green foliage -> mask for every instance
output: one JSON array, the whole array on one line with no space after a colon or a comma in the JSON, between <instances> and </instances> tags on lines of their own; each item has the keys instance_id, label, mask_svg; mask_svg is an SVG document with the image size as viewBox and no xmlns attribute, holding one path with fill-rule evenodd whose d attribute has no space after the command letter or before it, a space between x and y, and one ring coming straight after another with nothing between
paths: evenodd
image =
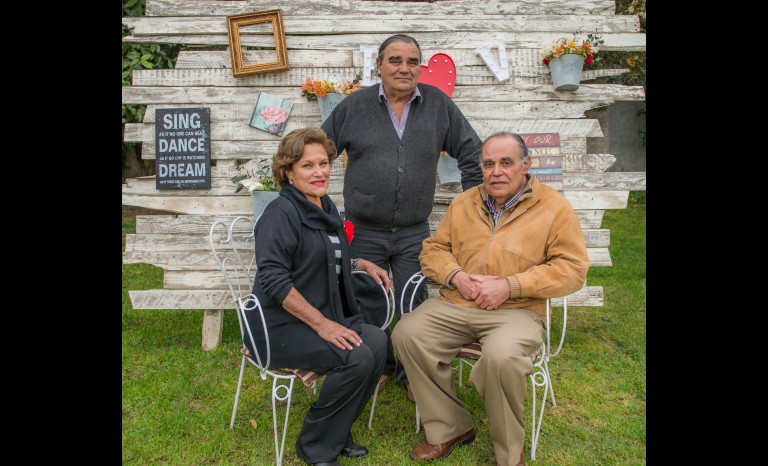
<instances>
[{"instance_id":1,"label":"green foliage","mask_svg":"<svg viewBox=\"0 0 768 466\"><path fill-rule=\"evenodd\" d=\"M646 52L635 52L601 51L602 60L600 66L596 68L627 68L631 71L622 75L603 78L592 81L596 83L610 83L628 85L640 85L646 88ZM642 32L646 32L646 0L616 0L616 15L635 15L639 17L640 23L640 28Z\"/></svg>"},{"instance_id":2,"label":"green foliage","mask_svg":"<svg viewBox=\"0 0 768 466\"><path fill-rule=\"evenodd\" d=\"M222 342L215 350L205 351L200 348L203 310L133 310L127 290L163 288L163 269L143 264L123 264L122 339L122 465L166 464L267 465L275 463L270 397L271 383L260 379L252 366L246 369L234 430L229 428L240 363L240 337L235 312L225 311ZM566 341L561 353L550 364L558 406L546 406L536 461L530 460L530 383L525 415L526 422L525 461L529 466L574 465L646 465L646 192L631 192L627 209L606 211L601 227L611 231L610 254L614 266L590 268L588 284L604 286L604 307L569 307ZM415 410L403 387L390 381L377 399L372 429L367 428L370 403L352 429L355 441L370 448L370 456L359 460L339 458L343 465L414 465L407 453L425 437L423 431L415 434ZM446 459L438 462L441 466L494 464L494 455L484 403L468 379L468 370L463 370L463 385L456 392L473 416L478 438L470 445L458 447ZM305 464L296 456L294 444L306 412L317 396L299 383L294 388L283 465L296 466ZM134 233L132 222L123 222L123 233Z\"/></svg>"},{"instance_id":3,"label":"green foliage","mask_svg":"<svg viewBox=\"0 0 768 466\"><path fill-rule=\"evenodd\" d=\"M139 69L172 69L182 45L176 44L122 44L122 86L132 85L132 71ZM122 119L123 131L125 123L135 123L143 121L146 105L122 105ZM122 7L123 17L130 16L143 16L145 9L145 0L122 0ZM126 143L122 142L122 166L124 172L128 164L127 157L135 155L135 143ZM122 24L122 37L130 35L131 31L126 25ZM149 168L145 164L145 170Z\"/></svg>"}]
</instances>

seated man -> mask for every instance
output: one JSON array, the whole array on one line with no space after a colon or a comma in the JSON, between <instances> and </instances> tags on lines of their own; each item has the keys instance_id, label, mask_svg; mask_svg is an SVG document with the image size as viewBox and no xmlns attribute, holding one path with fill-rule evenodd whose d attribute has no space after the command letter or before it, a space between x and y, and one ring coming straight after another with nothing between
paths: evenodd
<instances>
[{"instance_id":1,"label":"seated man","mask_svg":"<svg viewBox=\"0 0 768 466\"><path fill-rule=\"evenodd\" d=\"M533 370L531 356L541 345L545 336L545 299L568 295L584 286L589 265L584 237L577 217L570 203L558 192L544 185L534 176L527 173L531 163L524 140L517 134L502 132L491 135L484 141L481 157L483 184L456 195L433 237L424 240L419 259L424 275L441 285L439 299L429 298L409 314L404 315L392 335L394 348L410 380L427 439L412 450L411 457L419 462L447 457L455 446L472 442L475 436L471 415L456 395L451 363L465 343L480 341L483 354L471 370L470 379L485 402L497 465L523 465L524 421L524 401L527 395L527 377Z\"/></svg>"}]
</instances>

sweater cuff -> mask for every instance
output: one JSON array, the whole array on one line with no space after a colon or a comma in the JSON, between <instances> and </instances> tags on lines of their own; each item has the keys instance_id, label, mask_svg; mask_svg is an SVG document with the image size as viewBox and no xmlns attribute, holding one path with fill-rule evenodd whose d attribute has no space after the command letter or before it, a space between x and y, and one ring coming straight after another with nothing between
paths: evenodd
<instances>
[{"instance_id":1,"label":"sweater cuff","mask_svg":"<svg viewBox=\"0 0 768 466\"><path fill-rule=\"evenodd\" d=\"M521 289L519 279L514 275L508 277L508 281L511 289L510 294L510 298L517 298L521 297Z\"/></svg>"}]
</instances>

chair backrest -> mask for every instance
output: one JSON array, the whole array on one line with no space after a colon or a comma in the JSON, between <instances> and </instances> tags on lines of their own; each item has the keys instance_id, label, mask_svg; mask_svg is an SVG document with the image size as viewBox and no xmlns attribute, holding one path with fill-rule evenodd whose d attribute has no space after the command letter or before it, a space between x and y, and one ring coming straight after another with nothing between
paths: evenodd
<instances>
[{"instance_id":1,"label":"chair backrest","mask_svg":"<svg viewBox=\"0 0 768 466\"><path fill-rule=\"evenodd\" d=\"M406 282L402 291L400 299L400 307L401 317L403 312L411 312L413 309L413 304L418 291L424 286L426 286L425 279L426 281L426 277L420 270L411 276ZM409 297L407 302L408 306L404 306L407 294Z\"/></svg>"},{"instance_id":2,"label":"chair backrest","mask_svg":"<svg viewBox=\"0 0 768 466\"><path fill-rule=\"evenodd\" d=\"M209 236L211 250L221 271L224 276L234 302L240 330L242 342L245 348L248 340L256 354L246 354L259 368L263 373L269 367L271 356L270 345L266 345L266 354L260 354L255 343L252 330L249 325L246 315L250 312L259 312L266 341L268 341L268 334L262 308L256 296L251 293L256 271L254 248L254 222L251 216L238 216L229 223L222 220L215 221L211 226Z\"/></svg>"}]
</instances>

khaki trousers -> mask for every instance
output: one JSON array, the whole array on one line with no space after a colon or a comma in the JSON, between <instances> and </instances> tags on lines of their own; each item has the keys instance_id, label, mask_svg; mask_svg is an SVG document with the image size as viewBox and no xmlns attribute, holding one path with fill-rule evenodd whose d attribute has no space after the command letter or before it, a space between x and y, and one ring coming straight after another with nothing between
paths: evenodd
<instances>
[{"instance_id":1,"label":"khaki trousers","mask_svg":"<svg viewBox=\"0 0 768 466\"><path fill-rule=\"evenodd\" d=\"M539 315L523 309L499 309L492 311L457 306L431 297L412 312L403 315L392 335L394 349L407 374L423 424L427 442L431 444L443 443L465 433L473 427L471 415L456 394L451 363L463 344L479 341L482 348L482 355L470 372L470 379L485 402L496 460L501 465L518 465L525 437L524 422L524 402L527 395L527 376L533 372L531 356L541 345L545 337L545 323Z\"/></svg>"}]
</instances>

